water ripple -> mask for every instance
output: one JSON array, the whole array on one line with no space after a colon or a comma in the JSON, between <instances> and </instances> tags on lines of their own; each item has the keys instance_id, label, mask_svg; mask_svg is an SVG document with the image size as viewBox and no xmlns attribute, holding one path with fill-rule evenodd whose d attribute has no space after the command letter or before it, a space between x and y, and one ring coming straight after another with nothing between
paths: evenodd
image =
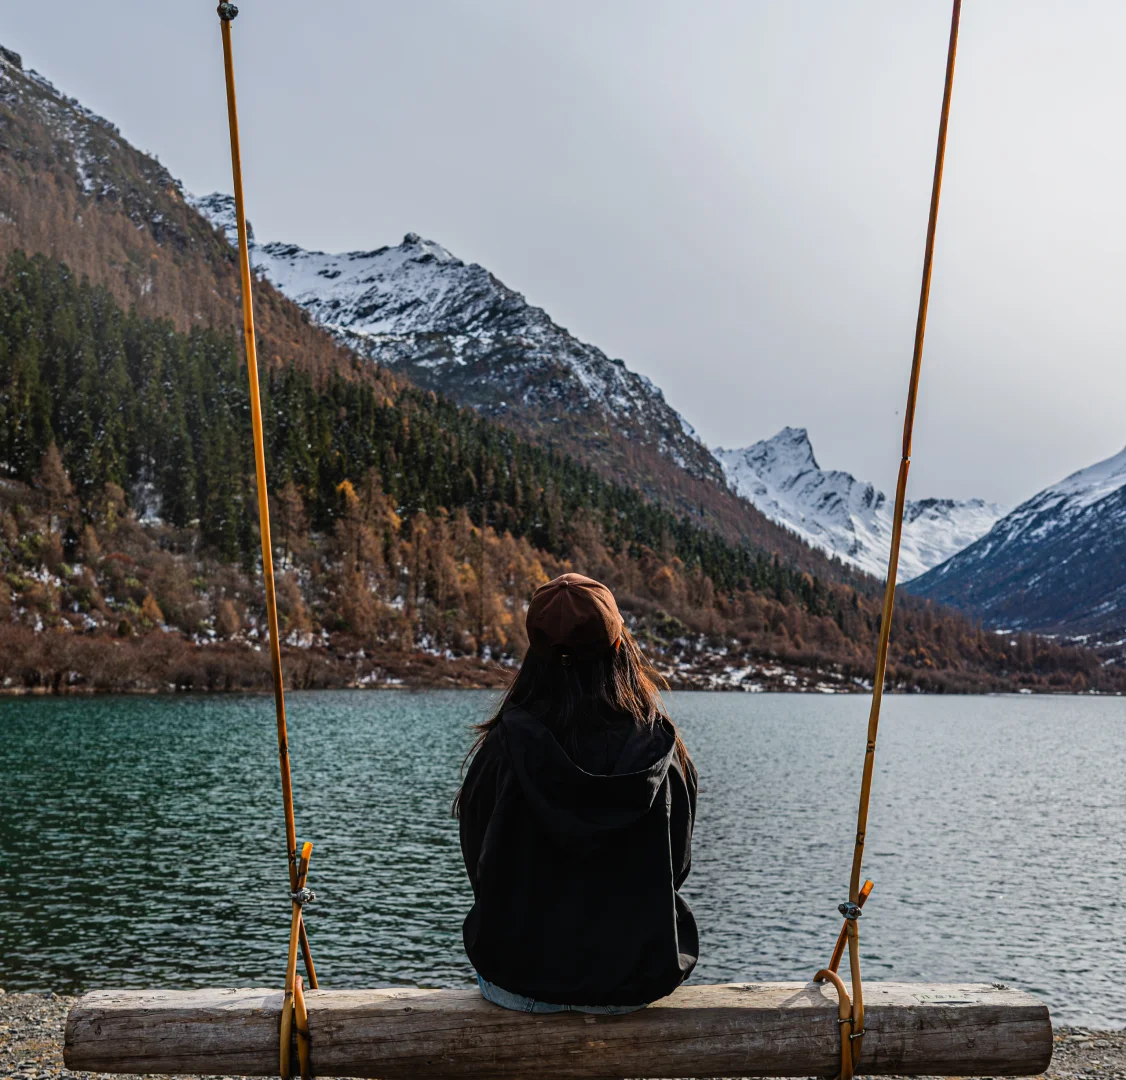
<instances>
[{"instance_id":1,"label":"water ripple","mask_svg":"<svg viewBox=\"0 0 1126 1080\"><path fill-rule=\"evenodd\" d=\"M0 870L0 984L9 990L278 983L284 965L288 923L287 881L270 700L258 697L0 701L0 834L5 859ZM1126 960L1126 874L1120 851L1125 822L1126 734L1118 701L1069 698L896 698L886 701L865 866L878 885L861 924L865 970L871 977L1002 981L1046 997L1058 1021L1126 1026L1126 1008L1114 976ZM294 693L289 713L298 829L316 843L311 882L320 900L308 909L309 934L325 985L469 985L472 976L460 944L460 924L470 901L449 806L471 723L488 709L492 695L453 693ZM692 875L684 891L701 924L702 956L694 980L804 978L824 962L836 934L848 877L867 705L861 698L678 694L670 701L701 771L701 797Z\"/></svg>"}]
</instances>

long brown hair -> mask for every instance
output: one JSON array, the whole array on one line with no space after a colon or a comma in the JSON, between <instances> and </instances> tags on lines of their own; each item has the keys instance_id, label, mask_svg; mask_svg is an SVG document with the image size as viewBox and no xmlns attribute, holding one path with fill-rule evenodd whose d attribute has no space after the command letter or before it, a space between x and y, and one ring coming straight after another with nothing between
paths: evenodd
<instances>
[{"instance_id":1,"label":"long brown hair","mask_svg":"<svg viewBox=\"0 0 1126 1080\"><path fill-rule=\"evenodd\" d=\"M674 732L677 757L686 773L689 767L689 754L661 699L660 690L668 688L665 679L649 662L628 630L624 629L617 648L588 655L575 654L567 665L555 657L545 658L530 649L493 715L473 728L478 734L463 763L463 768L480 748L508 710L516 707L543 712L556 736L564 747L588 724L605 722L607 714L628 715L639 727L651 728L662 722L669 724ZM460 788L453 802L453 813L458 814L461 795Z\"/></svg>"}]
</instances>

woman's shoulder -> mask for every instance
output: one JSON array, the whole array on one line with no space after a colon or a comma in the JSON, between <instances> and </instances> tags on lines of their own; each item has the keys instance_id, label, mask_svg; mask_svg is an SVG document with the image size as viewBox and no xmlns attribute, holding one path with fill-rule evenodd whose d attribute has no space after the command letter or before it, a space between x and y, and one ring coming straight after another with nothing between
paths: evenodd
<instances>
[{"instance_id":1,"label":"woman's shoulder","mask_svg":"<svg viewBox=\"0 0 1126 1080\"><path fill-rule=\"evenodd\" d=\"M474 752L469 768L475 767L479 768L495 764L503 754L502 744L505 737L502 718L498 718L484 735Z\"/></svg>"},{"instance_id":2,"label":"woman's shoulder","mask_svg":"<svg viewBox=\"0 0 1126 1080\"><path fill-rule=\"evenodd\" d=\"M489 723L483 737L474 751L470 767L493 768L508 761L508 744L512 738L519 740L525 731L539 729L543 724L542 712L535 707L527 708L521 705L514 705L506 708Z\"/></svg>"},{"instance_id":3,"label":"woman's shoulder","mask_svg":"<svg viewBox=\"0 0 1126 1080\"><path fill-rule=\"evenodd\" d=\"M698 771L678 728L669 716L665 715L660 718L661 724L673 739L676 751L673 757L672 765L674 769L682 774L684 782L689 791L694 795L698 786Z\"/></svg>"}]
</instances>

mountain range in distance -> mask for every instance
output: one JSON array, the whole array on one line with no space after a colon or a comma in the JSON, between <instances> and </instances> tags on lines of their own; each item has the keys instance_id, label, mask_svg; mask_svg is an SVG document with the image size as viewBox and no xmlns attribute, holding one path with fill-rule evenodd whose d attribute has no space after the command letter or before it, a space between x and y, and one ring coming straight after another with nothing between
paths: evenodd
<instances>
[{"instance_id":1,"label":"mountain range in distance","mask_svg":"<svg viewBox=\"0 0 1126 1080\"><path fill-rule=\"evenodd\" d=\"M701 480L718 481L806 543L877 579L885 576L891 529L891 508L884 493L844 472L820 470L805 430L786 428L773 438L739 450L711 451L652 381L576 338L479 265L463 262L438 243L409 232L400 245L337 254L309 251L291 243L259 243L250 229L251 262L255 270L349 346L420 384L505 422L522 415L550 425L561 422L561 413L594 421L593 437L604 417L624 436L651 440L665 457ZM1001 516L1004 508L979 500L924 499L908 504L900 577L916 577L980 537ZM219 192L188 200L236 245L233 197Z\"/></svg>"},{"instance_id":2,"label":"mountain range in distance","mask_svg":"<svg viewBox=\"0 0 1126 1080\"><path fill-rule=\"evenodd\" d=\"M856 686L869 671L879 608L880 563L859 539L881 542L875 524L838 519L888 502L844 473L821 474L810 447L805 463L743 452L767 490L774 519L732 489L728 463L708 448L653 382L574 336L482 267L465 263L440 245L410 233L400 245L329 256L283 244L252 244L260 359L286 395L309 393L300 422L321 423L333 392L348 404L332 413L344 424L286 450L294 515L318 514L289 604L318 635L328 661L361 640L377 650L445 645L458 656L495 656L507 646L505 613L471 627L462 617L486 608L469 594L446 595L477 574L430 577L383 574L370 589L374 612L404 612L391 639L365 615L341 615L341 602L369 594L339 585L339 538L329 522L349 469L367 467L366 496L404 511L392 538L395 560L418 521L438 552L464 562L475 527L516 559L525 548L547 568L564 556L616 579L657 652L702 671L683 651L724 638L707 656L709 686L743 684L751 672L737 657L763 655ZM48 332L54 310L39 282L56 281L77 311L91 300L158 341L211 343L232 364L239 327L239 284L228 198L192 199L161 163L130 146L117 129L0 49L0 257L12 259L11 303L28 290L37 320L27 340ZM159 501L130 534L134 592L108 580L116 555L93 559L110 613L152 599L138 616L148 641L171 641L170 634L147 634L169 615L189 635L203 628L237 644L260 600L250 573L231 560L236 549L252 562L254 530L246 500L249 472L230 455L215 468L210 433L194 420L182 432L194 456L172 456L196 481L189 489L209 514L172 520ZM972 621L904 596L893 647L896 685L933 689L1116 688L1095 653L1032 636L1018 642L982 632ZM56 479L70 470L93 492L111 465L136 510L165 449L113 445L114 458L83 456L87 429L73 430L74 417L101 407L97 396L63 405L67 383L50 364L112 364L117 354L89 341L103 324L78 316L85 347L19 351L18 379L47 370L44 422L30 451L9 459L20 485L34 485L54 446ZM62 581L58 611L35 599L20 632L34 645L38 628L90 614ZM160 531L182 529L173 561L203 597L189 611L155 554ZM189 396L157 376L137 401L181 415ZM504 576L513 612L521 604L523 578ZM383 419L352 429L345 421L353 407ZM175 345L174 363L200 364L200 355ZM0 555L20 566L33 556L0 545ZM426 532L431 509L452 533ZM168 497L168 470L161 466L159 500ZM799 676L771 666L784 687ZM121 383L113 400L129 401L130 388ZM941 558L958 540L920 557Z\"/></svg>"},{"instance_id":3,"label":"mountain range in distance","mask_svg":"<svg viewBox=\"0 0 1126 1080\"><path fill-rule=\"evenodd\" d=\"M618 446L636 439L711 489L719 482L807 546L838 559L843 566L881 579L885 576L891 529L891 499L873 486L844 471L820 468L806 429L786 427L772 437L742 448L710 450L653 382L579 340L479 265L463 262L439 244L409 233L399 245L340 254L313 252L288 243L251 244L251 259L258 272L346 345L416 382L517 428L569 434L574 444L598 448L603 427L614 430ZM912 498L906 508L899 577L909 591L981 616L988 626L1075 634L1096 630L1103 636L1126 624L1126 536L1116 528L1119 512L1126 512L1126 471L1104 462L1040 493L1013 510L981 499ZM190 202L234 243L233 199L214 194Z\"/></svg>"},{"instance_id":4,"label":"mountain range in distance","mask_svg":"<svg viewBox=\"0 0 1126 1080\"><path fill-rule=\"evenodd\" d=\"M786 427L772 437L742 448L710 450L652 381L576 338L478 264L465 263L440 245L411 233L399 245L340 254L313 252L287 243L251 244L254 268L344 343L415 382L505 422L551 428L573 418L577 437L596 444L603 423L625 438L646 441L682 470L707 483L721 483L806 544L880 580L886 575L893 504L884 492L844 471L820 468L806 429ZM982 499L913 498L906 505L899 577L911 592L982 616L987 625L1075 634L1095 630L1104 634L1126 623L1126 542L1118 526L1126 512L1126 461L1121 454L1046 489L1014 510ZM190 201L234 243L233 199L214 194Z\"/></svg>"},{"instance_id":5,"label":"mountain range in distance","mask_svg":"<svg viewBox=\"0 0 1126 1080\"><path fill-rule=\"evenodd\" d=\"M409 234L401 245L331 256L286 244L252 244L253 263L269 285L257 294L264 359L294 362L316 372L352 367L356 353L496 420L532 442L561 451L722 535L729 542L745 542L827 581L853 581L867 589L883 574L890 515L886 496L845 472L820 469L806 435L794 428L742 449L712 452L654 383L574 336L479 265L464 262L434 242ZM230 245L230 197L187 200L178 182L156 161L130 147L112 124L92 114L6 52L0 55L0 83L8 125L0 181L0 254L18 247L49 252L138 311L187 325L237 326L237 275ZM902 577L911 591L984 616L988 626L1106 634L1126 621L1126 542L1117 523L1126 476L1100 464L1044 491L1009 514L978 500L915 500L909 505Z\"/></svg>"}]
</instances>

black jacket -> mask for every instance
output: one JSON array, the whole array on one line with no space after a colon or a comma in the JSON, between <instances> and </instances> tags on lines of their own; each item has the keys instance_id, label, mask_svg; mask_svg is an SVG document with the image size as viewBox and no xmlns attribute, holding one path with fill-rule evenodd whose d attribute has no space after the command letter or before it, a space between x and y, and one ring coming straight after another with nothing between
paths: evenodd
<instances>
[{"instance_id":1,"label":"black jacket","mask_svg":"<svg viewBox=\"0 0 1126 1080\"><path fill-rule=\"evenodd\" d=\"M514 707L489 734L467 771L460 803L460 832L463 855L476 900L462 929L466 952L480 975L504 989L550 1003L586 1005L640 1005L669 994L690 974L698 958L698 934L692 913L677 891L689 873L697 788L696 768L682 766L668 722L646 731L622 715L602 721L563 748L544 719Z\"/></svg>"}]
</instances>

